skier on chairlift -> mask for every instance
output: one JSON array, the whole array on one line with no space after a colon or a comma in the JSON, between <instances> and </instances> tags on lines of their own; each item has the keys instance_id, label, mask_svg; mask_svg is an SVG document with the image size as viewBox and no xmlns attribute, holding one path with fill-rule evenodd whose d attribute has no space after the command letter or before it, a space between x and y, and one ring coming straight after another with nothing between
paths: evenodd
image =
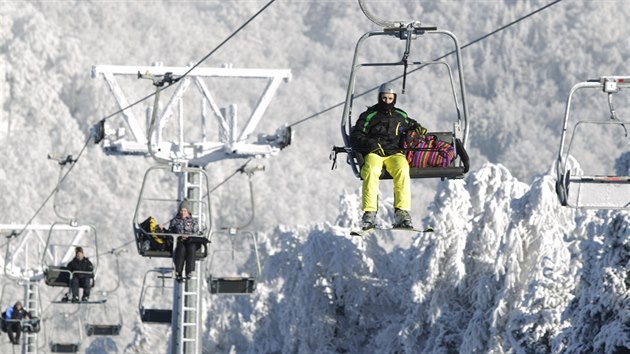
<instances>
[{"instance_id":1,"label":"skier on chairlift","mask_svg":"<svg viewBox=\"0 0 630 354\"><path fill-rule=\"evenodd\" d=\"M184 262L186 266L186 278L192 277L195 269L195 254L200 245L197 237L190 237L185 235L199 233L199 225L196 219L193 218L190 212L190 205L188 201L184 199L179 208L178 213L174 219L170 223L167 232L180 235L177 240L174 256L176 278L179 282L183 280L183 276Z\"/></svg>"},{"instance_id":2,"label":"skier on chairlift","mask_svg":"<svg viewBox=\"0 0 630 354\"><path fill-rule=\"evenodd\" d=\"M74 303L79 303L79 288L83 288L83 295L80 301L88 302L91 290L94 267L90 260L84 256L83 247L75 247L75 257L72 261L68 263L67 268L72 273L72 277L70 281L70 285L72 297L71 301ZM69 293L61 300L67 303Z\"/></svg>"},{"instance_id":3,"label":"skier on chairlift","mask_svg":"<svg viewBox=\"0 0 630 354\"><path fill-rule=\"evenodd\" d=\"M12 344L17 345L19 344L20 337L22 330L21 320L30 318L30 314L24 309L21 302L17 301L13 306L9 306L3 313L3 323L2 330L7 332L9 338Z\"/></svg>"},{"instance_id":4,"label":"skier on chairlift","mask_svg":"<svg viewBox=\"0 0 630 354\"><path fill-rule=\"evenodd\" d=\"M397 95L391 84L385 83L380 86L378 94L378 103L370 107L360 115L350 135L350 140L352 148L363 155L364 161L360 172L362 180L362 209L364 213L362 219L362 230L368 230L376 227L376 216L378 208L378 200L379 182L383 166L393 178L395 217L393 228L413 228L411 217L409 213L411 206L411 181L409 173L410 168L401 145L403 134L407 131L416 129L420 135L425 135L427 130L414 120L408 117L407 113L400 109L395 107Z\"/></svg>"}]
</instances>

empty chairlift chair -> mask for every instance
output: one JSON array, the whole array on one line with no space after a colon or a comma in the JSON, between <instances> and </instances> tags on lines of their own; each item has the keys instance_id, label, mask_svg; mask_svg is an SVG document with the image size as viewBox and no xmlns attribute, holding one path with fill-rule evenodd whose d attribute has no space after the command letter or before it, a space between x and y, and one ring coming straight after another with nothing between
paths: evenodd
<instances>
[{"instance_id":1,"label":"empty chairlift chair","mask_svg":"<svg viewBox=\"0 0 630 354\"><path fill-rule=\"evenodd\" d=\"M87 336L110 336L119 335L123 324L123 319L120 306L120 302L118 296L113 294L109 294L106 296L102 296L108 298L106 302L95 304L86 309L86 313L85 328Z\"/></svg>"},{"instance_id":2,"label":"empty chairlift chair","mask_svg":"<svg viewBox=\"0 0 630 354\"><path fill-rule=\"evenodd\" d=\"M215 232L211 235L210 260L208 264L208 281L210 294L235 295L248 295L255 291L261 270L256 239L254 233L247 231L241 231L234 229L228 229Z\"/></svg>"},{"instance_id":3,"label":"empty chairlift chair","mask_svg":"<svg viewBox=\"0 0 630 354\"><path fill-rule=\"evenodd\" d=\"M172 316L172 310L171 306L173 299L173 268L155 268L145 273L139 303L139 312L141 321L145 323L164 324L171 324Z\"/></svg>"},{"instance_id":4,"label":"empty chairlift chair","mask_svg":"<svg viewBox=\"0 0 630 354\"><path fill-rule=\"evenodd\" d=\"M613 97L620 97L622 89L630 87L630 76L606 76L599 79L582 82L573 86L567 100L556 168L557 175L556 190L561 205L575 208L596 209L630 209L630 166L616 166L616 160L623 154L628 154L628 144L630 121L619 118L630 113L627 103L619 112L613 105ZM606 151L607 158L592 159L592 151L603 152L604 147ZM581 95L579 99L573 99L579 91L588 95ZM626 93L622 102L628 102L628 97ZM574 161L580 164L579 168L574 165ZM606 105L607 98L607 110L602 110Z\"/></svg>"},{"instance_id":5,"label":"empty chairlift chair","mask_svg":"<svg viewBox=\"0 0 630 354\"><path fill-rule=\"evenodd\" d=\"M55 353L76 353L80 351L81 347L81 343L83 339L83 335L80 317L76 314L76 310L75 313L61 313L47 320L46 325L47 328L52 328L51 333L49 336L49 342L50 352Z\"/></svg>"}]
</instances>

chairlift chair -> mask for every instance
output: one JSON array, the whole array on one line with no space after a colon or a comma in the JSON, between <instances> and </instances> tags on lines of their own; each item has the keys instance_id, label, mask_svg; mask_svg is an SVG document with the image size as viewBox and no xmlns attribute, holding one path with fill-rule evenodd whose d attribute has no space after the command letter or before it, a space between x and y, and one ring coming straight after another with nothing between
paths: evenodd
<instances>
[{"instance_id":1,"label":"chairlift chair","mask_svg":"<svg viewBox=\"0 0 630 354\"><path fill-rule=\"evenodd\" d=\"M98 266L98 245L96 231L94 227L90 225L83 225L75 226L56 223L51 226L49 231L41 261L44 271L44 276L45 284L52 287L69 287L72 276L72 272L66 266L74 257L76 246L81 246L84 250L85 256L90 259L94 268L92 272L77 271L74 273L83 273L91 275L91 286L94 287L94 281Z\"/></svg>"},{"instance_id":2,"label":"chairlift chair","mask_svg":"<svg viewBox=\"0 0 630 354\"><path fill-rule=\"evenodd\" d=\"M587 174L583 172L570 169L569 162L572 150L578 147L579 143L575 143L575 136L586 136L591 137L595 131L606 131L607 135L594 138L608 140L617 138L609 135L616 134L622 136L621 141L628 139L628 129L630 122L619 119L611 99L624 88L630 87L630 76L604 76L598 79L581 82L572 87L567 100L565 111L559 151L556 163L556 192L561 205L574 208L595 209L628 209L630 205L630 178L628 170L613 174ZM610 119L604 120L591 120L581 119L570 122L572 99L575 93L583 89L598 89L607 96ZM571 123L572 130L567 129Z\"/></svg>"},{"instance_id":3,"label":"chairlift chair","mask_svg":"<svg viewBox=\"0 0 630 354\"><path fill-rule=\"evenodd\" d=\"M17 285L23 286L23 308L28 315L28 318L23 318L19 320L15 319L6 319L6 309L10 306L14 306L14 301L19 297L14 288L16 284L13 282L4 282L0 296L0 302L2 314L0 316L0 328L2 332L8 332L10 323L19 323L19 329L22 334L22 342L27 352L31 352L35 349L38 339L38 334L41 329L41 321L39 315L41 312L41 305L39 295L39 281L29 278L28 280L20 279ZM11 301L7 301L9 297Z\"/></svg>"},{"instance_id":4,"label":"chairlift chair","mask_svg":"<svg viewBox=\"0 0 630 354\"><path fill-rule=\"evenodd\" d=\"M161 308L149 307L144 303L146 302L145 298L148 292L159 290L160 298L162 303L171 305L172 301L165 301L165 297L167 299L172 296L173 290L173 268L162 268L149 269L145 274L139 301L139 310L141 321L145 323L164 324L171 324L172 316L172 308ZM157 278L161 281L157 285L147 283L147 278L153 273L158 273ZM166 280L170 280L167 285Z\"/></svg>"},{"instance_id":5,"label":"chairlift chair","mask_svg":"<svg viewBox=\"0 0 630 354\"><path fill-rule=\"evenodd\" d=\"M194 237L200 237L200 246L196 254L196 259L204 259L207 255L206 241L211 228L209 191L208 177L204 169L185 165L170 164L152 166L146 171L134 215L133 227L138 254L145 257L172 258L176 239L181 236ZM161 214L162 218L158 223L168 224L168 220L177 212L177 208L185 198L192 203L193 208L191 212L193 217L197 219L200 231L198 235L182 235L169 233L162 231L152 231L143 226L143 222L147 221L147 217ZM157 185L152 181L165 181L175 186L179 186L182 180L186 191L186 196L163 196L168 192L149 190ZM155 244L160 240L163 244Z\"/></svg>"},{"instance_id":6,"label":"chairlift chair","mask_svg":"<svg viewBox=\"0 0 630 354\"><path fill-rule=\"evenodd\" d=\"M37 333L41 330L40 319L35 317L34 318L15 320L9 319L9 320L2 318L1 322L1 326L2 332L8 332L8 326L12 323L20 323L21 333Z\"/></svg>"},{"instance_id":7,"label":"chairlift chair","mask_svg":"<svg viewBox=\"0 0 630 354\"><path fill-rule=\"evenodd\" d=\"M348 153L347 162L352 168L355 175L360 178L360 170L363 163L363 156L352 148L350 142L350 137L353 127L353 101L359 96L355 95L355 88L358 72L364 67L403 67L403 94L405 89L408 67L415 67L419 69L428 66L445 66L455 106L456 114L452 132L428 132L429 136L436 136L438 140L446 141L455 148L456 156L448 167L432 167L410 168L410 178L432 178L451 179L462 178L469 169L469 160L466 150L469 126L466 102L466 96L461 51L457 38L449 31L439 30L435 27L421 26L419 22L396 23L394 27L389 27L379 31L366 32L358 41L355 49L341 123L341 131L345 147L335 147L333 151L335 155L340 152ZM458 75L457 89L451 66L445 60L418 60L410 58L412 42L420 42L435 36L445 36L451 40L454 47L453 51L456 55L456 67ZM405 51L400 61L390 62L359 62L359 56L362 46L368 38L382 37L401 40L405 41ZM391 179L390 175L384 169L380 179ZM369 18L379 24L368 14L359 0L364 11Z\"/></svg>"},{"instance_id":8,"label":"chairlift chair","mask_svg":"<svg viewBox=\"0 0 630 354\"><path fill-rule=\"evenodd\" d=\"M50 352L55 353L75 353L79 352L83 338L83 335L80 317L66 312L57 317L58 321L51 325L51 338L49 342ZM67 340L73 336L75 336L75 341Z\"/></svg>"},{"instance_id":9,"label":"chairlift chair","mask_svg":"<svg viewBox=\"0 0 630 354\"><path fill-rule=\"evenodd\" d=\"M232 295L250 295L255 291L261 271L260 263L256 239L254 233L250 231L244 231L233 228L229 228L212 234L211 258L208 267L208 278L209 290L211 294Z\"/></svg>"},{"instance_id":10,"label":"chairlift chair","mask_svg":"<svg viewBox=\"0 0 630 354\"><path fill-rule=\"evenodd\" d=\"M20 321L22 333L36 333L40 331L40 319L35 314L39 313L39 304L37 303L38 295L28 291L29 284L37 287L38 283L32 282L25 282L27 283L18 282L18 285L22 285L26 287L27 296L25 296L25 301L23 301L23 309L29 313L30 319L14 320L5 320L5 309L9 306L0 308L2 314L0 317L0 327L3 332L6 332L6 325L11 322ZM0 306L5 306L5 304L12 306L9 301L5 300L7 296L15 297L13 293L8 294L7 287L12 287L16 284L12 282L8 282L2 285L2 290L0 294Z\"/></svg>"},{"instance_id":11,"label":"chairlift chair","mask_svg":"<svg viewBox=\"0 0 630 354\"><path fill-rule=\"evenodd\" d=\"M116 281L115 286L111 289L101 291L102 297L108 301L97 304L86 309L85 329L87 336L97 335L110 336L119 335L123 325L123 319L120 301L119 297L115 293L118 289L120 285L120 270L119 255L128 250L124 249L112 249L108 254L115 256Z\"/></svg>"},{"instance_id":12,"label":"chairlift chair","mask_svg":"<svg viewBox=\"0 0 630 354\"><path fill-rule=\"evenodd\" d=\"M123 319L118 296L114 294L108 294L107 298L107 302L100 303L89 307L86 311L85 329L87 336L97 335L106 336L110 336L119 335L123 325ZM113 297L116 301L111 301Z\"/></svg>"}]
</instances>

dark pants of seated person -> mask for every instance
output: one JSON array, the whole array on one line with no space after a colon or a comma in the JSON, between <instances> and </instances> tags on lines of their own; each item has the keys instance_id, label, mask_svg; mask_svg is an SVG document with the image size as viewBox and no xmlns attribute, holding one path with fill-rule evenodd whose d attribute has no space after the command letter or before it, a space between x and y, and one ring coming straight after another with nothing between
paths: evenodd
<instances>
[{"instance_id":1,"label":"dark pants of seated person","mask_svg":"<svg viewBox=\"0 0 630 354\"><path fill-rule=\"evenodd\" d=\"M71 280L70 285L73 297L74 298L78 298L79 296L79 287L83 288L83 297L86 298L90 296L91 284L91 279L88 277L84 277L80 278L75 276Z\"/></svg>"},{"instance_id":2,"label":"dark pants of seated person","mask_svg":"<svg viewBox=\"0 0 630 354\"><path fill-rule=\"evenodd\" d=\"M174 259L176 275L181 277L184 266L184 260L186 265L186 275L188 275L195 270L195 254L199 246L199 243L189 240L183 240L177 242L177 246L175 250L175 254Z\"/></svg>"},{"instance_id":3,"label":"dark pants of seated person","mask_svg":"<svg viewBox=\"0 0 630 354\"><path fill-rule=\"evenodd\" d=\"M21 333L21 326L20 322L9 322L7 325L7 333L10 340L13 344L15 344L19 343L19 341Z\"/></svg>"}]
</instances>

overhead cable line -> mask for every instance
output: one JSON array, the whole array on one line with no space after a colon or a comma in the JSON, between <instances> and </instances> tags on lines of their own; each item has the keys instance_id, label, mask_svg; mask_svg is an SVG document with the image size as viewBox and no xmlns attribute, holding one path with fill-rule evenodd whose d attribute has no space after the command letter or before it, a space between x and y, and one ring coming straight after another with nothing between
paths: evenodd
<instances>
[{"instance_id":1,"label":"overhead cable line","mask_svg":"<svg viewBox=\"0 0 630 354\"><path fill-rule=\"evenodd\" d=\"M208 194L209 194L213 192L217 189L224 184L238 173L240 172L242 173L244 172L247 165L253 158L249 158L243 165L234 171L231 175L224 179L224 180L208 191L204 197Z\"/></svg>"},{"instance_id":2,"label":"overhead cable line","mask_svg":"<svg viewBox=\"0 0 630 354\"><path fill-rule=\"evenodd\" d=\"M22 234L34 220L36 216L40 213L43 208L48 202L59 190L63 181L64 181L72 170L83 153L88 145L90 140L92 139L92 133L90 135L81 149L77 157L73 162L64 175L60 177L55 187L52 191L46 198L41 205L27 222L21 230L17 234L13 233L7 236L7 238L11 238L21 236Z\"/></svg>"},{"instance_id":3,"label":"overhead cable line","mask_svg":"<svg viewBox=\"0 0 630 354\"><path fill-rule=\"evenodd\" d=\"M125 249L124 248L128 245L137 241L134 239L131 240L115 248L112 248L111 250L103 252L98 254L98 256L111 255L118 255L119 253L123 253L128 251Z\"/></svg>"},{"instance_id":4,"label":"overhead cable line","mask_svg":"<svg viewBox=\"0 0 630 354\"><path fill-rule=\"evenodd\" d=\"M43 208L59 189L61 184L72 170L88 145L89 142L93 136L91 133L74 162L65 174L58 181L57 185L44 201L25 225L23 229L18 233L12 233L6 237L11 238L20 236L32 222L41 211ZM186 72L171 83L172 84L185 77L194 69L206 60L244 28L272 4L276 0L271 0L256 13L251 17L229 36L216 47L194 65ZM152 97L157 94L158 90L156 91L107 116L103 117L100 121L104 121L127 110ZM159 89L160 92L171 85Z\"/></svg>"},{"instance_id":5,"label":"overhead cable line","mask_svg":"<svg viewBox=\"0 0 630 354\"><path fill-rule=\"evenodd\" d=\"M460 49L464 49L483 40L516 24L562 1L563 0L556 0L536 10L494 30L464 45ZM328 112L336 108L343 106L345 102L343 101L314 114L289 125L291 127L298 125L306 121ZM354 97L361 97L377 89L380 86L376 86L368 90L358 94ZM440 60L455 53L455 49L433 60L434 61ZM425 66L423 65L408 72L408 74L412 73L423 68ZM388 81L388 82L392 82L403 77L404 76L400 75Z\"/></svg>"}]
</instances>

